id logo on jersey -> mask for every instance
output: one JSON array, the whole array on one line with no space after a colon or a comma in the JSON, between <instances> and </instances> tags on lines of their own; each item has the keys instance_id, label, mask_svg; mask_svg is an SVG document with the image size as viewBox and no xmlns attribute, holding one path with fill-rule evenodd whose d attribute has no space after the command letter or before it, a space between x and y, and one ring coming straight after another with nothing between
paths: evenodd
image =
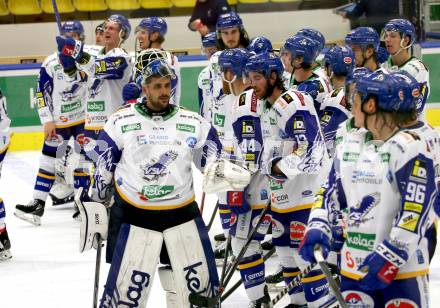
<instances>
[{"instance_id":1,"label":"id logo on jersey","mask_svg":"<svg viewBox=\"0 0 440 308\"><path fill-rule=\"evenodd\" d=\"M243 136L253 137L255 133L255 128L254 121L250 120L244 120L242 123L242 132Z\"/></svg>"}]
</instances>

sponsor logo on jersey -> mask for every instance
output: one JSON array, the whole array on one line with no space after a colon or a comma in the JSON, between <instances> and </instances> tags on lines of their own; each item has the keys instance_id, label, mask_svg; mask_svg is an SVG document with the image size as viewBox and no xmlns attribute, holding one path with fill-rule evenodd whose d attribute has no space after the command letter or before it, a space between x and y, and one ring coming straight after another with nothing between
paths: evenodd
<instances>
[{"instance_id":1,"label":"sponsor logo on jersey","mask_svg":"<svg viewBox=\"0 0 440 308\"><path fill-rule=\"evenodd\" d=\"M277 202L275 203L279 205L284 204L289 202L289 198L287 194L283 194L281 195L273 195L273 200Z\"/></svg>"},{"instance_id":2,"label":"sponsor logo on jersey","mask_svg":"<svg viewBox=\"0 0 440 308\"><path fill-rule=\"evenodd\" d=\"M260 199L263 200L267 200L268 198L268 193L266 189L262 189L260 192Z\"/></svg>"},{"instance_id":3,"label":"sponsor logo on jersey","mask_svg":"<svg viewBox=\"0 0 440 308\"><path fill-rule=\"evenodd\" d=\"M350 292L345 295L345 300L347 304L351 307L356 308L361 308L372 307L374 306L374 302L372 298L368 295L362 292L356 291L356 293L354 292Z\"/></svg>"},{"instance_id":4,"label":"sponsor logo on jersey","mask_svg":"<svg viewBox=\"0 0 440 308\"><path fill-rule=\"evenodd\" d=\"M243 192L239 191L228 191L227 194L227 201L229 206L233 206L237 207L238 206L242 206L243 202Z\"/></svg>"},{"instance_id":5,"label":"sponsor logo on jersey","mask_svg":"<svg viewBox=\"0 0 440 308\"><path fill-rule=\"evenodd\" d=\"M189 137L186 139L186 143L190 148L194 148L197 143L197 138L193 137Z\"/></svg>"},{"instance_id":6,"label":"sponsor logo on jersey","mask_svg":"<svg viewBox=\"0 0 440 308\"><path fill-rule=\"evenodd\" d=\"M224 127L225 121L225 116L217 113L215 113L214 116L214 124L220 127Z\"/></svg>"},{"instance_id":7,"label":"sponsor logo on jersey","mask_svg":"<svg viewBox=\"0 0 440 308\"><path fill-rule=\"evenodd\" d=\"M359 157L359 153L349 152L344 152L343 155L343 161L355 162L358 158Z\"/></svg>"},{"instance_id":8,"label":"sponsor logo on jersey","mask_svg":"<svg viewBox=\"0 0 440 308\"><path fill-rule=\"evenodd\" d=\"M352 232L348 232L347 242L347 246L353 248L366 251L372 251L374 247L376 236L375 234L371 234Z\"/></svg>"},{"instance_id":9,"label":"sponsor logo on jersey","mask_svg":"<svg viewBox=\"0 0 440 308\"><path fill-rule=\"evenodd\" d=\"M242 136L245 137L254 137L255 133L255 124L253 120L244 120L242 123Z\"/></svg>"},{"instance_id":10,"label":"sponsor logo on jersey","mask_svg":"<svg viewBox=\"0 0 440 308\"><path fill-rule=\"evenodd\" d=\"M249 282L256 283L258 281L263 279L265 275L265 274L264 270L261 270L261 271L247 275L245 273L244 277L245 282Z\"/></svg>"},{"instance_id":11,"label":"sponsor logo on jersey","mask_svg":"<svg viewBox=\"0 0 440 308\"><path fill-rule=\"evenodd\" d=\"M333 113L334 112L330 111L326 110L327 111L324 111L323 115L322 115L320 120L321 124L322 125L326 126L330 121L332 117Z\"/></svg>"},{"instance_id":12,"label":"sponsor logo on jersey","mask_svg":"<svg viewBox=\"0 0 440 308\"><path fill-rule=\"evenodd\" d=\"M390 153L382 153L380 154L381 162L389 162L390 160Z\"/></svg>"},{"instance_id":13,"label":"sponsor logo on jersey","mask_svg":"<svg viewBox=\"0 0 440 308\"><path fill-rule=\"evenodd\" d=\"M252 112L256 112L257 110L257 98L255 92L252 92L251 103L251 110Z\"/></svg>"},{"instance_id":14,"label":"sponsor logo on jersey","mask_svg":"<svg viewBox=\"0 0 440 308\"><path fill-rule=\"evenodd\" d=\"M385 305L385 308L415 308L419 307L416 303L408 299L399 298L388 301Z\"/></svg>"},{"instance_id":15,"label":"sponsor logo on jersey","mask_svg":"<svg viewBox=\"0 0 440 308\"><path fill-rule=\"evenodd\" d=\"M276 181L272 179L269 180L270 188L272 190L279 190L283 188L283 184L280 182Z\"/></svg>"},{"instance_id":16,"label":"sponsor logo on jersey","mask_svg":"<svg viewBox=\"0 0 440 308\"><path fill-rule=\"evenodd\" d=\"M413 212L404 211L401 217L400 222L398 225L398 227L405 229L409 231L415 231L416 228L420 217L420 215Z\"/></svg>"},{"instance_id":17,"label":"sponsor logo on jersey","mask_svg":"<svg viewBox=\"0 0 440 308\"><path fill-rule=\"evenodd\" d=\"M296 132L306 131L305 130L305 125L304 118L301 116L295 116L293 120L293 127Z\"/></svg>"},{"instance_id":18,"label":"sponsor logo on jersey","mask_svg":"<svg viewBox=\"0 0 440 308\"><path fill-rule=\"evenodd\" d=\"M45 103L42 92L37 92L36 95L36 101L38 108L42 108L45 107L46 104Z\"/></svg>"},{"instance_id":19,"label":"sponsor logo on jersey","mask_svg":"<svg viewBox=\"0 0 440 308\"><path fill-rule=\"evenodd\" d=\"M412 168L412 170L410 179L411 179L418 182L426 183L427 176L426 163L425 161L418 159L414 162L413 170Z\"/></svg>"},{"instance_id":20,"label":"sponsor logo on jersey","mask_svg":"<svg viewBox=\"0 0 440 308\"><path fill-rule=\"evenodd\" d=\"M269 118L270 122L270 125L276 125L277 123L275 119L271 117Z\"/></svg>"},{"instance_id":21,"label":"sponsor logo on jersey","mask_svg":"<svg viewBox=\"0 0 440 308\"><path fill-rule=\"evenodd\" d=\"M259 227L257 232L261 234L266 234L268 228L272 222L272 216L267 214L263 217L263 218L261 223ZM252 218L252 227L255 227L260 217L260 210L258 210L255 214L256 216Z\"/></svg>"},{"instance_id":22,"label":"sponsor logo on jersey","mask_svg":"<svg viewBox=\"0 0 440 308\"><path fill-rule=\"evenodd\" d=\"M272 237L274 238L278 238L282 236L284 234L285 230L284 225L279 221L273 218L272 219Z\"/></svg>"},{"instance_id":23,"label":"sponsor logo on jersey","mask_svg":"<svg viewBox=\"0 0 440 308\"><path fill-rule=\"evenodd\" d=\"M412 202L405 201L404 206L404 210L407 211L411 211L415 212L420 213L422 212L423 206L421 204Z\"/></svg>"},{"instance_id":24,"label":"sponsor logo on jersey","mask_svg":"<svg viewBox=\"0 0 440 308\"><path fill-rule=\"evenodd\" d=\"M131 123L133 124L129 124L121 126L121 132L124 133L128 133L126 132L141 130L141 123Z\"/></svg>"},{"instance_id":25,"label":"sponsor logo on jersey","mask_svg":"<svg viewBox=\"0 0 440 308\"><path fill-rule=\"evenodd\" d=\"M121 299L117 302L117 306L120 307L124 306L131 307L139 307L139 300L142 296L143 289L148 287L150 283L150 275L147 273L135 270L134 269L131 275L130 284L126 293L126 299L131 302L127 302Z\"/></svg>"},{"instance_id":26,"label":"sponsor logo on jersey","mask_svg":"<svg viewBox=\"0 0 440 308\"><path fill-rule=\"evenodd\" d=\"M177 122L176 127L177 130L186 132L195 133L195 126L187 124L178 123Z\"/></svg>"},{"instance_id":27,"label":"sponsor logo on jersey","mask_svg":"<svg viewBox=\"0 0 440 308\"><path fill-rule=\"evenodd\" d=\"M203 269L203 264L202 262L198 262L183 268L183 270L185 274L186 285L190 293L201 293L206 292L206 288L200 290L200 287L202 287L205 285L201 282L199 271L200 273ZM196 268L201 267L198 269Z\"/></svg>"},{"instance_id":28,"label":"sponsor logo on jersey","mask_svg":"<svg viewBox=\"0 0 440 308\"><path fill-rule=\"evenodd\" d=\"M248 161L254 161L255 159L255 154L251 153L247 153L246 155L245 153L245 160Z\"/></svg>"},{"instance_id":29,"label":"sponsor logo on jersey","mask_svg":"<svg viewBox=\"0 0 440 308\"><path fill-rule=\"evenodd\" d=\"M304 223L296 221L294 221L290 223L290 238L294 243L299 244L303 238L307 227Z\"/></svg>"},{"instance_id":30,"label":"sponsor logo on jersey","mask_svg":"<svg viewBox=\"0 0 440 308\"><path fill-rule=\"evenodd\" d=\"M245 105L246 101L246 93L244 93L240 95L239 100L239 106L241 106Z\"/></svg>"},{"instance_id":31,"label":"sponsor logo on jersey","mask_svg":"<svg viewBox=\"0 0 440 308\"><path fill-rule=\"evenodd\" d=\"M143 186L141 194L149 199L154 199L163 197L169 194L174 190L174 186L170 185L161 186L159 185L145 185L147 186Z\"/></svg>"},{"instance_id":32,"label":"sponsor logo on jersey","mask_svg":"<svg viewBox=\"0 0 440 308\"><path fill-rule=\"evenodd\" d=\"M69 119L67 117L63 116L59 116L59 120L63 123L69 122L68 121Z\"/></svg>"},{"instance_id":33,"label":"sponsor logo on jersey","mask_svg":"<svg viewBox=\"0 0 440 308\"><path fill-rule=\"evenodd\" d=\"M88 101L87 104L87 111L90 112L101 112L105 111L105 102L103 101Z\"/></svg>"},{"instance_id":34,"label":"sponsor logo on jersey","mask_svg":"<svg viewBox=\"0 0 440 308\"><path fill-rule=\"evenodd\" d=\"M293 98L287 93L285 93L285 94L281 96L285 101L287 104L291 103L293 100Z\"/></svg>"},{"instance_id":35,"label":"sponsor logo on jersey","mask_svg":"<svg viewBox=\"0 0 440 308\"><path fill-rule=\"evenodd\" d=\"M382 179L375 178L376 174L372 171L364 170L354 170L353 172L352 179L352 183L358 183L371 184L378 185L382 184Z\"/></svg>"},{"instance_id":36,"label":"sponsor logo on jersey","mask_svg":"<svg viewBox=\"0 0 440 308\"><path fill-rule=\"evenodd\" d=\"M300 102L301 105L304 106L305 106L305 104L304 97L302 93L297 91L293 91L298 98Z\"/></svg>"}]
</instances>

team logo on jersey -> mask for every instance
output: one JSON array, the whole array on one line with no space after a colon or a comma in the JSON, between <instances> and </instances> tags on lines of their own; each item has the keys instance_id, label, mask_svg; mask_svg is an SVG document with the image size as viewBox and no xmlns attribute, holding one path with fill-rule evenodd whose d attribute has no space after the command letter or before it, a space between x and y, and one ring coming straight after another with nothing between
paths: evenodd
<instances>
[{"instance_id":1,"label":"team logo on jersey","mask_svg":"<svg viewBox=\"0 0 440 308\"><path fill-rule=\"evenodd\" d=\"M416 303L411 300L407 299L399 298L398 299L394 299L389 301L385 304L385 308L415 308L419 307Z\"/></svg>"},{"instance_id":2,"label":"team logo on jersey","mask_svg":"<svg viewBox=\"0 0 440 308\"><path fill-rule=\"evenodd\" d=\"M62 101L70 101L74 99L74 98L78 96L78 91L80 90L81 86L77 82L73 84L71 88L64 91L60 92L60 95L62 99Z\"/></svg>"},{"instance_id":3,"label":"team logo on jersey","mask_svg":"<svg viewBox=\"0 0 440 308\"><path fill-rule=\"evenodd\" d=\"M129 124L121 126L121 132L124 133L128 133L126 132L141 130L141 123L131 123L133 124Z\"/></svg>"},{"instance_id":4,"label":"team logo on jersey","mask_svg":"<svg viewBox=\"0 0 440 308\"><path fill-rule=\"evenodd\" d=\"M255 122L252 120L244 120L242 123L242 136L245 137L254 137L255 133Z\"/></svg>"},{"instance_id":5,"label":"team logo on jersey","mask_svg":"<svg viewBox=\"0 0 440 308\"><path fill-rule=\"evenodd\" d=\"M101 112L105 111L105 102L103 101L88 101L87 104L87 111L90 112Z\"/></svg>"},{"instance_id":6,"label":"team logo on jersey","mask_svg":"<svg viewBox=\"0 0 440 308\"><path fill-rule=\"evenodd\" d=\"M373 219L374 217L365 218L370 213L372 209L378 205L381 199L380 197L380 193L376 192L366 196L362 198L362 200L355 205L349 209L349 215L348 222L349 226L358 226L361 224Z\"/></svg>"},{"instance_id":7,"label":"team logo on jersey","mask_svg":"<svg viewBox=\"0 0 440 308\"><path fill-rule=\"evenodd\" d=\"M166 175L166 170L169 165L174 161L175 161L178 156L178 153L170 150L160 155L158 159L152 159L149 163L142 167L144 175L143 178L149 181L156 180L160 177Z\"/></svg>"},{"instance_id":8,"label":"team logo on jersey","mask_svg":"<svg viewBox=\"0 0 440 308\"><path fill-rule=\"evenodd\" d=\"M195 126L187 124L178 123L177 122L176 127L177 130L186 132L195 133Z\"/></svg>"},{"instance_id":9,"label":"team logo on jersey","mask_svg":"<svg viewBox=\"0 0 440 308\"><path fill-rule=\"evenodd\" d=\"M220 127L224 127L225 121L225 116L217 113L215 113L214 116L214 124Z\"/></svg>"},{"instance_id":10,"label":"team logo on jersey","mask_svg":"<svg viewBox=\"0 0 440 308\"><path fill-rule=\"evenodd\" d=\"M304 236L306 229L307 226L303 223L298 221L294 221L290 223L290 237L291 241L295 244L299 244L302 240Z\"/></svg>"}]
</instances>

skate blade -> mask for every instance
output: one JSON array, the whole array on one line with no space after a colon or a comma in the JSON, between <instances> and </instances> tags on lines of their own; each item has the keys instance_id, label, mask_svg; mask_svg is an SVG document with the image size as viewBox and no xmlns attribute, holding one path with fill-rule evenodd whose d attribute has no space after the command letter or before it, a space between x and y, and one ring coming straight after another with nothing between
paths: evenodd
<instances>
[{"instance_id":1,"label":"skate blade","mask_svg":"<svg viewBox=\"0 0 440 308\"><path fill-rule=\"evenodd\" d=\"M28 222L36 226L40 226L41 224L41 217L32 214L26 213L25 213L17 209L16 209L14 213L15 216L20 219Z\"/></svg>"},{"instance_id":2,"label":"skate blade","mask_svg":"<svg viewBox=\"0 0 440 308\"><path fill-rule=\"evenodd\" d=\"M0 261L3 261L8 260L12 258L12 255L9 250L4 250L6 251L1 251L0 254Z\"/></svg>"},{"instance_id":3,"label":"skate blade","mask_svg":"<svg viewBox=\"0 0 440 308\"><path fill-rule=\"evenodd\" d=\"M268 288L268 291L271 292L279 293L280 292L285 288L285 285L282 283L278 284L266 284Z\"/></svg>"}]
</instances>

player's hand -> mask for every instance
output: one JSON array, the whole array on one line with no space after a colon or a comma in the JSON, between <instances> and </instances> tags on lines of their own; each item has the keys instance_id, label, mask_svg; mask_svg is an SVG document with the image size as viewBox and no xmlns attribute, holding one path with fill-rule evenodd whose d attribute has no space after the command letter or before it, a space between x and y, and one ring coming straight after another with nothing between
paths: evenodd
<instances>
[{"instance_id":1,"label":"player's hand","mask_svg":"<svg viewBox=\"0 0 440 308\"><path fill-rule=\"evenodd\" d=\"M203 25L201 21L201 19L197 19L193 20L190 24L190 28L195 31L199 31L197 30Z\"/></svg>"},{"instance_id":2,"label":"player's hand","mask_svg":"<svg viewBox=\"0 0 440 308\"><path fill-rule=\"evenodd\" d=\"M374 251L366 257L364 261L357 269L367 274L359 281L359 286L364 290L368 291L384 289L386 287L394 280L398 273L400 267L402 267L406 262L408 258L408 254L406 252L395 247L386 240L378 246L375 251Z\"/></svg>"},{"instance_id":3,"label":"player's hand","mask_svg":"<svg viewBox=\"0 0 440 308\"><path fill-rule=\"evenodd\" d=\"M50 121L50 122L45 123L43 127L44 133L44 138L45 140L49 140L52 138L56 138L56 127L54 122Z\"/></svg>"},{"instance_id":4,"label":"player's hand","mask_svg":"<svg viewBox=\"0 0 440 308\"><path fill-rule=\"evenodd\" d=\"M63 68L64 73L71 77L72 76L76 73L76 68L75 61L72 57L64 55L60 53L58 53L58 57L61 64Z\"/></svg>"},{"instance_id":5,"label":"player's hand","mask_svg":"<svg viewBox=\"0 0 440 308\"><path fill-rule=\"evenodd\" d=\"M301 242L299 249L299 253L304 260L311 263L315 263L316 261L314 255L315 246L317 245L321 246L324 259L326 259L328 255L330 248L330 240L326 233L318 229L309 229L304 236Z\"/></svg>"},{"instance_id":6,"label":"player's hand","mask_svg":"<svg viewBox=\"0 0 440 308\"><path fill-rule=\"evenodd\" d=\"M132 82L125 85L122 90L122 94L124 102L135 100L140 97L140 96L142 92L142 88L136 83Z\"/></svg>"},{"instance_id":7,"label":"player's hand","mask_svg":"<svg viewBox=\"0 0 440 308\"><path fill-rule=\"evenodd\" d=\"M84 45L82 41L72 39L72 38L60 36L57 36L56 39L58 50L61 54L67 56L71 57L77 61L82 58L83 52L83 45Z\"/></svg>"},{"instance_id":8,"label":"player's hand","mask_svg":"<svg viewBox=\"0 0 440 308\"><path fill-rule=\"evenodd\" d=\"M228 191L227 194L227 203L231 211L232 212L238 215L239 214L243 214L249 212L251 209L250 205L247 203L246 196L246 191Z\"/></svg>"},{"instance_id":9,"label":"player's hand","mask_svg":"<svg viewBox=\"0 0 440 308\"><path fill-rule=\"evenodd\" d=\"M209 28L205 25L201 24L201 26L196 30L201 34L199 35L204 36L209 33Z\"/></svg>"}]
</instances>

